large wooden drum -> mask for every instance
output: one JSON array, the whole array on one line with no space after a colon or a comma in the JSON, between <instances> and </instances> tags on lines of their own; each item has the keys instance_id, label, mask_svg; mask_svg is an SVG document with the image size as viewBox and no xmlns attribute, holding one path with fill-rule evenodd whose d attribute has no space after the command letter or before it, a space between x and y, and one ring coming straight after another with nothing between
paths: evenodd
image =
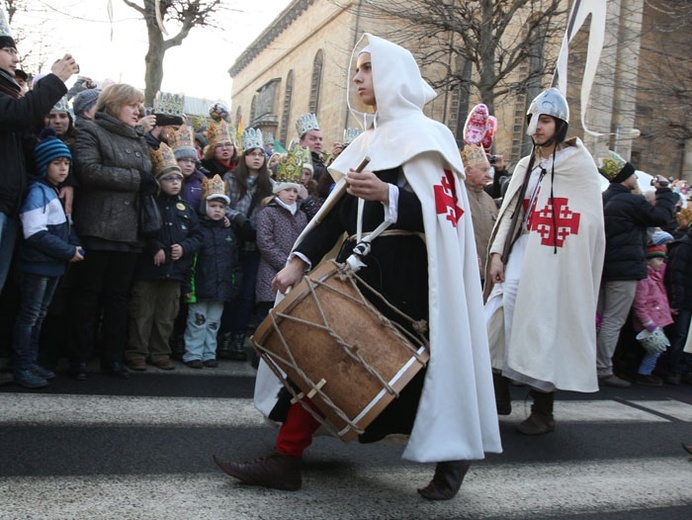
<instances>
[{"instance_id":1,"label":"large wooden drum","mask_svg":"<svg viewBox=\"0 0 692 520\"><path fill-rule=\"evenodd\" d=\"M414 334L386 318L362 295L357 286L358 277L349 269L332 261L324 264L305 277L269 314L254 333L253 341L263 358L298 400L307 408L306 395L325 417L322 421L329 430L344 441L354 440L397 396L429 359L428 344L424 334L425 322L417 323L407 319L419 333ZM289 380L301 390L296 392Z\"/></svg>"}]
</instances>

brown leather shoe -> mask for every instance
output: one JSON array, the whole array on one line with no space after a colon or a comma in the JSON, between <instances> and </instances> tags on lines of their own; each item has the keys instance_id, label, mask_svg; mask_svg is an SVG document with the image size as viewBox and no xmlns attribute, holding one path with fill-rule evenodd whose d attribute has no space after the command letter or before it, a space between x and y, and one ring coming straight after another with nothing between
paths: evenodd
<instances>
[{"instance_id":1,"label":"brown leather shoe","mask_svg":"<svg viewBox=\"0 0 692 520\"><path fill-rule=\"evenodd\" d=\"M146 371L147 369L146 363L145 359L141 358L125 360L125 365L130 369L136 371Z\"/></svg>"},{"instance_id":2,"label":"brown leather shoe","mask_svg":"<svg viewBox=\"0 0 692 520\"><path fill-rule=\"evenodd\" d=\"M165 358L161 358L154 361L152 359L151 364L156 367L162 370L174 370L174 366L170 358L166 357Z\"/></svg>"},{"instance_id":3,"label":"brown leather shoe","mask_svg":"<svg viewBox=\"0 0 692 520\"><path fill-rule=\"evenodd\" d=\"M301 459L275 452L268 456L247 462L225 462L214 456L215 463L226 473L249 485L254 485L281 490L294 491L300 489L302 482L300 467Z\"/></svg>"},{"instance_id":4,"label":"brown leather shoe","mask_svg":"<svg viewBox=\"0 0 692 520\"><path fill-rule=\"evenodd\" d=\"M465 476L470 466L470 461L464 460L459 461L449 461L437 463L434 475L429 484L424 488L416 490L424 497L429 500L448 500L454 497L458 492L463 482Z\"/></svg>"}]
</instances>

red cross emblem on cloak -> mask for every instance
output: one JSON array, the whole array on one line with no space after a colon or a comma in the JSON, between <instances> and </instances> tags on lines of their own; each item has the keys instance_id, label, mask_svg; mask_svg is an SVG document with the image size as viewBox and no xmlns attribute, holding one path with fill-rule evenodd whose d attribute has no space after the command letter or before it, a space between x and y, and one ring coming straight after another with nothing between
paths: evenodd
<instances>
[{"instance_id":1,"label":"red cross emblem on cloak","mask_svg":"<svg viewBox=\"0 0 692 520\"><path fill-rule=\"evenodd\" d=\"M458 198L455 189L455 185L452 170L444 170L445 175L441 179L441 185L434 185L434 190L436 209L437 214L446 214L446 219L450 221L455 228L464 211L457 205Z\"/></svg>"},{"instance_id":2,"label":"red cross emblem on cloak","mask_svg":"<svg viewBox=\"0 0 692 520\"><path fill-rule=\"evenodd\" d=\"M568 235L577 235L579 230L580 217L580 213L573 212L568 206L568 198L555 198L553 203L548 199L546 206L532 215L530 222L530 229L538 232L541 237L541 245L562 247ZM553 216L553 209L556 213L555 218Z\"/></svg>"}]
</instances>

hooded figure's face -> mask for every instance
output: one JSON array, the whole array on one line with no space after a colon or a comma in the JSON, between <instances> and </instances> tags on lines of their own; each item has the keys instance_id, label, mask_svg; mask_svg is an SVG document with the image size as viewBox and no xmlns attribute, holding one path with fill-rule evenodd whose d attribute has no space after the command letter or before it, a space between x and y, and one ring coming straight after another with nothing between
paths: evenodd
<instances>
[{"instance_id":1,"label":"hooded figure's face","mask_svg":"<svg viewBox=\"0 0 692 520\"><path fill-rule=\"evenodd\" d=\"M370 53L366 52L362 52L357 58L355 74L353 81L356 86L357 92L362 102L367 106L371 106L376 108L376 101L373 83L371 57Z\"/></svg>"},{"instance_id":2,"label":"hooded figure's face","mask_svg":"<svg viewBox=\"0 0 692 520\"><path fill-rule=\"evenodd\" d=\"M412 114L420 114L425 104L436 96L435 92L423 79L418 66L412 54L403 47L366 33L356 46L351 61L351 70L354 75L348 89L348 100L350 109L358 121L366 128L370 126L375 110L379 122L391 121Z\"/></svg>"}]
</instances>

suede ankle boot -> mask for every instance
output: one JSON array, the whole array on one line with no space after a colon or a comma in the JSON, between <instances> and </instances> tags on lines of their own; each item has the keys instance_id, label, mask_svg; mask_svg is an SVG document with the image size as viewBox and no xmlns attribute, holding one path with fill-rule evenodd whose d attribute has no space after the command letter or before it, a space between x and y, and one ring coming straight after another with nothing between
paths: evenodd
<instances>
[{"instance_id":1,"label":"suede ankle boot","mask_svg":"<svg viewBox=\"0 0 692 520\"><path fill-rule=\"evenodd\" d=\"M232 351L231 344L232 346L232 332L225 332L219 334L217 338L217 359L232 359L231 355Z\"/></svg>"},{"instance_id":2,"label":"suede ankle boot","mask_svg":"<svg viewBox=\"0 0 692 520\"><path fill-rule=\"evenodd\" d=\"M434 475L429 484L424 488L416 490L424 497L429 500L448 500L454 497L459 490L463 482L465 476L470 466L470 461L463 460L459 461L447 461L437 463Z\"/></svg>"},{"instance_id":3,"label":"suede ankle boot","mask_svg":"<svg viewBox=\"0 0 692 520\"><path fill-rule=\"evenodd\" d=\"M533 398L533 403L530 416L516 427L520 433L528 435L536 435L548 433L553 431L555 427L555 423L553 414L554 392L546 393L537 391L532 389L530 392Z\"/></svg>"},{"instance_id":4,"label":"suede ankle boot","mask_svg":"<svg viewBox=\"0 0 692 520\"><path fill-rule=\"evenodd\" d=\"M301 458L287 455L277 452L273 452L269 456L246 462L225 462L214 456L215 463L227 474L234 477L247 484L282 490L293 491L300 489L302 482L302 478L300 468Z\"/></svg>"},{"instance_id":5,"label":"suede ankle boot","mask_svg":"<svg viewBox=\"0 0 692 520\"><path fill-rule=\"evenodd\" d=\"M493 383L495 395L496 408L498 415L511 415L512 409L509 379L500 375L502 374L493 373Z\"/></svg>"}]
</instances>

